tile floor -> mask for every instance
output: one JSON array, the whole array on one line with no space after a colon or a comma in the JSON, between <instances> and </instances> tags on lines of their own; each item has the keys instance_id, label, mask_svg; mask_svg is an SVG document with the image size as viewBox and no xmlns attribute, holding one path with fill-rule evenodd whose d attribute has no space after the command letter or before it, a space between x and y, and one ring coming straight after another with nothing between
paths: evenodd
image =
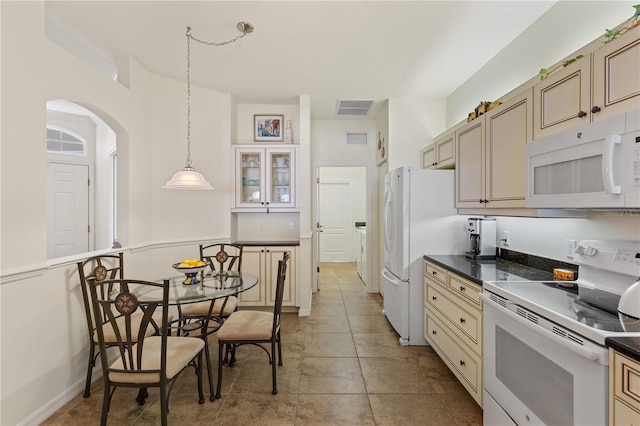
<instances>
[{"instance_id":1,"label":"tile floor","mask_svg":"<svg viewBox=\"0 0 640 426\"><path fill-rule=\"evenodd\" d=\"M270 369L265 352L251 346L239 348L235 367L224 366L222 398L210 403L205 379L205 403L199 406L193 370L188 369L178 378L170 399L169 424L213 425L482 425L482 411L430 347L399 347L396 334L382 314L382 299L379 294L367 294L353 264L328 263L321 266L320 291L313 295L312 314L309 318L286 313L282 324L283 366L278 368L278 395L272 395ZM136 390L118 389L114 395L108 424L119 425L160 425L160 413L157 390L152 390L145 406L138 406L135 401ZM99 379L94 385L91 397L85 399L80 394L45 421L42 425L99 425L102 397L102 383ZM217 364L217 342L211 337L210 342L214 368Z\"/></svg>"}]
</instances>

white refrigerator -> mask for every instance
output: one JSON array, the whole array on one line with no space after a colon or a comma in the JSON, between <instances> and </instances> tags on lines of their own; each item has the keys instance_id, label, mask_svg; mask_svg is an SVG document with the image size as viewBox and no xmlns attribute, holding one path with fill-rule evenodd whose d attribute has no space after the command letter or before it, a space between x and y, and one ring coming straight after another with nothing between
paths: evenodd
<instances>
[{"instance_id":1,"label":"white refrigerator","mask_svg":"<svg viewBox=\"0 0 640 426\"><path fill-rule=\"evenodd\" d=\"M427 345L424 335L424 255L459 254L464 253L467 236L465 232L466 216L458 216L455 206L454 170L427 170L402 167L388 172L385 176L384 219L384 241L382 278L384 301L384 313L399 335L400 345Z\"/></svg>"}]
</instances>

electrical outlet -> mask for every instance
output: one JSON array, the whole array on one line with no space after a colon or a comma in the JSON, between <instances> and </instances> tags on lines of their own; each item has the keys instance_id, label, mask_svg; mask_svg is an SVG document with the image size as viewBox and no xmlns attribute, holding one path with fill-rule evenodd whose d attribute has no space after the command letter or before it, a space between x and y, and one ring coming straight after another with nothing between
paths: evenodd
<instances>
[{"instance_id":1,"label":"electrical outlet","mask_svg":"<svg viewBox=\"0 0 640 426\"><path fill-rule=\"evenodd\" d=\"M570 239L566 239L565 242L566 257L571 258L573 258L576 247L576 240Z\"/></svg>"},{"instance_id":2,"label":"electrical outlet","mask_svg":"<svg viewBox=\"0 0 640 426\"><path fill-rule=\"evenodd\" d=\"M510 244L510 232L508 231L503 231L503 245L505 246L509 246Z\"/></svg>"}]
</instances>

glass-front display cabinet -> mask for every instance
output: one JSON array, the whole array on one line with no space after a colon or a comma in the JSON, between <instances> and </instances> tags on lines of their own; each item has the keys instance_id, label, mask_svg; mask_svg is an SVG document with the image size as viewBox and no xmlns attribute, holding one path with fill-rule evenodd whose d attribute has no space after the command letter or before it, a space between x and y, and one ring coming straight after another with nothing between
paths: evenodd
<instances>
[{"instance_id":1,"label":"glass-front display cabinet","mask_svg":"<svg viewBox=\"0 0 640 426\"><path fill-rule=\"evenodd\" d=\"M236 148L236 155L236 207L245 208L295 208L295 149L291 148Z\"/></svg>"}]
</instances>

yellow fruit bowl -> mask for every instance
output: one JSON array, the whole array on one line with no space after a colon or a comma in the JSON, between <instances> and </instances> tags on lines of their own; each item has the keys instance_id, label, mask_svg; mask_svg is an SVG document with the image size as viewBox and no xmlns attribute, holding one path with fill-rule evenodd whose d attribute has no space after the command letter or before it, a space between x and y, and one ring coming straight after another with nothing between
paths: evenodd
<instances>
[{"instance_id":1,"label":"yellow fruit bowl","mask_svg":"<svg viewBox=\"0 0 640 426\"><path fill-rule=\"evenodd\" d=\"M197 279L197 275L206 268L209 266L205 262L204 265L194 266L188 265L183 262L173 264L172 267L177 271L185 274L186 278L183 282L184 285L190 285L199 284L200 280Z\"/></svg>"}]
</instances>

